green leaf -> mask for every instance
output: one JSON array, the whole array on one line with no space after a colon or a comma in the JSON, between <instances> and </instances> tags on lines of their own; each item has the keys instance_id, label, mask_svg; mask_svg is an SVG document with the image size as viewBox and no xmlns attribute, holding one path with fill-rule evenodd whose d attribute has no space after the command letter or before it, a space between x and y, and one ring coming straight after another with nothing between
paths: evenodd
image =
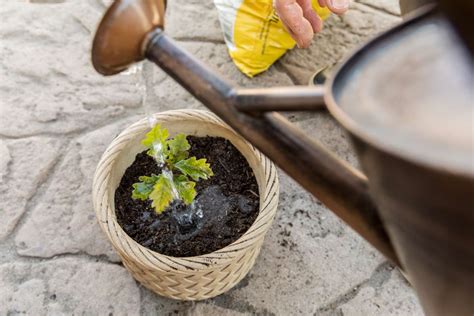
<instances>
[{"instance_id":1,"label":"green leaf","mask_svg":"<svg viewBox=\"0 0 474 316\"><path fill-rule=\"evenodd\" d=\"M213 173L210 167L210 164L206 162L205 158L197 160L195 156L185 160L178 161L174 166L179 170L185 175L190 176L193 180L197 181L200 179L207 179L211 176L213 176Z\"/></svg>"},{"instance_id":2,"label":"green leaf","mask_svg":"<svg viewBox=\"0 0 474 316\"><path fill-rule=\"evenodd\" d=\"M164 157L167 153L167 147L166 140L169 135L168 130L165 128L162 129L160 124L156 124L146 135L144 139L142 140L142 144L148 148L149 148L147 154L153 157L155 157L157 153L156 152L157 147L160 147Z\"/></svg>"},{"instance_id":3,"label":"green leaf","mask_svg":"<svg viewBox=\"0 0 474 316\"><path fill-rule=\"evenodd\" d=\"M192 181L189 181L187 177L185 175L181 175L179 176L174 178L174 182L179 195L180 195L181 199L188 205L192 203L196 195L195 187L196 183Z\"/></svg>"},{"instance_id":4,"label":"green leaf","mask_svg":"<svg viewBox=\"0 0 474 316\"><path fill-rule=\"evenodd\" d=\"M152 201L152 205L157 213L160 214L166 209L173 200L172 185L171 180L164 176L160 175L158 180L153 187L153 190L149 196Z\"/></svg>"},{"instance_id":5,"label":"green leaf","mask_svg":"<svg viewBox=\"0 0 474 316\"><path fill-rule=\"evenodd\" d=\"M188 151L191 147L189 143L186 138L186 134L177 134L174 138L167 141L167 145L169 146L169 158L172 162L176 162L187 158L188 156Z\"/></svg>"},{"instance_id":6,"label":"green leaf","mask_svg":"<svg viewBox=\"0 0 474 316\"><path fill-rule=\"evenodd\" d=\"M159 178L159 177L153 174L150 177L146 176L142 176L138 179L142 182L135 183L131 186L133 187L132 196L133 199L138 199L143 201L147 200L149 196L153 189L153 187Z\"/></svg>"}]
</instances>

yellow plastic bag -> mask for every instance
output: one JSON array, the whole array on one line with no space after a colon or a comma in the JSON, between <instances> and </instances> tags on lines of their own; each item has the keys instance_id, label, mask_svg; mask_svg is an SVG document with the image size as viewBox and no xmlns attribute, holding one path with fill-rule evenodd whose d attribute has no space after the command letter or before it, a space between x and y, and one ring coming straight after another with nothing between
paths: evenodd
<instances>
[{"instance_id":1,"label":"yellow plastic bag","mask_svg":"<svg viewBox=\"0 0 474 316\"><path fill-rule=\"evenodd\" d=\"M272 0L214 0L215 5L219 13L219 17L225 40L229 50L229 54L240 71L250 77L252 77L266 70L288 50L294 47L296 43L284 28L282 23L279 18L274 9ZM320 7L317 0L313 0L313 7L319 16L324 20L330 15L330 11L326 8Z\"/></svg>"}]
</instances>

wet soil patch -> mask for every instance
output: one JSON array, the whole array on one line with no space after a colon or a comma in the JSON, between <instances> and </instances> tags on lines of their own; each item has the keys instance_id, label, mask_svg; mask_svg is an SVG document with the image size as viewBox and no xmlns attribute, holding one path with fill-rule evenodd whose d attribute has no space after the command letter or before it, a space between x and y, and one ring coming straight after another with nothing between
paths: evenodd
<instances>
[{"instance_id":1,"label":"wet soil patch","mask_svg":"<svg viewBox=\"0 0 474 316\"><path fill-rule=\"evenodd\" d=\"M161 170L154 160L144 152L137 154L136 159L126 171L115 193L115 209L118 222L129 236L142 245L162 254L177 257L197 256L218 250L232 243L245 233L256 219L259 209L258 186L252 170L243 156L228 140L218 137L200 137L188 136L187 138L191 146L190 155L198 159L206 157L215 175L208 180L200 180L196 186L197 195L194 204L188 207L179 201L175 201L161 214L157 214L151 206L151 201L143 201L131 199L132 185L143 175L159 174Z\"/></svg>"}]
</instances>

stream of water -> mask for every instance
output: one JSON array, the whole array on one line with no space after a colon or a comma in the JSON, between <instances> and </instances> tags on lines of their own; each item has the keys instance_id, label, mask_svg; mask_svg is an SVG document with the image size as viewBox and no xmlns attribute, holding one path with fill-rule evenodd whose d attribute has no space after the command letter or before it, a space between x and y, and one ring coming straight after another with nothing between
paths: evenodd
<instances>
[{"instance_id":1,"label":"stream of water","mask_svg":"<svg viewBox=\"0 0 474 316\"><path fill-rule=\"evenodd\" d=\"M191 227L198 230L203 226L204 218L204 213L198 199L195 199L192 203L183 209L172 213L171 215L179 226L181 231ZM152 128L158 123L154 115L157 107L155 103L157 101L148 99L148 95L154 95L146 90L153 87L147 85L145 81L145 72L147 65L143 63L133 66L136 67L135 71L140 74L137 84L139 89L143 89L142 94L144 96L142 99L142 106L145 111L146 117L150 128ZM162 175L168 179L171 186L174 202L182 202L173 180L174 175L172 170L167 167L165 163L165 157L162 145L159 141L153 144L154 154L154 158L158 165L162 171Z\"/></svg>"}]
</instances>

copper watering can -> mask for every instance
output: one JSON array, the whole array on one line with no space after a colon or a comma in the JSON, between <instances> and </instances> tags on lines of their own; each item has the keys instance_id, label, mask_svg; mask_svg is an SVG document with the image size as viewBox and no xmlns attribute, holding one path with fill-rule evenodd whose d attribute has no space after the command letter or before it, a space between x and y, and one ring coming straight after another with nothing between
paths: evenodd
<instances>
[{"instance_id":1,"label":"copper watering can","mask_svg":"<svg viewBox=\"0 0 474 316\"><path fill-rule=\"evenodd\" d=\"M165 4L163 0L118 0L111 5L100 24L93 43L92 59L95 69L106 76L118 73L137 61L147 58L159 66L192 94L270 158L287 173L313 194L383 254L407 273L427 315L474 315L474 174L472 122L473 110L472 35L473 3L459 1L458 11L448 10L458 34L434 8L430 8L373 40L357 51L342 65L326 86L255 89L237 89L178 46L163 32ZM324 105L349 132L365 175L349 166L291 124L279 111L320 110ZM457 34L464 36L464 46Z\"/></svg>"}]
</instances>

